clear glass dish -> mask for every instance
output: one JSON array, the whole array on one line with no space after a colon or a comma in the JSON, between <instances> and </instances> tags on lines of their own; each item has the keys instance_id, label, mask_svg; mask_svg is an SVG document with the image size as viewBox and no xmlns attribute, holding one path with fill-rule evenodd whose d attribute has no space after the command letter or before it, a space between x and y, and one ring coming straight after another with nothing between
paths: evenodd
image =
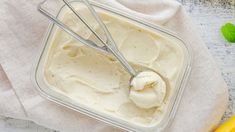
<instances>
[{"instance_id":1,"label":"clear glass dish","mask_svg":"<svg viewBox=\"0 0 235 132\"><path fill-rule=\"evenodd\" d=\"M109 124L116 127L129 131L137 131L135 132L144 131L154 131L158 132L159 131L163 131L166 127L170 125L174 117L180 101L187 82L188 77L190 73L191 67L191 52L189 47L178 37L173 33L161 27L132 16L119 10L94 2L91 2L91 5L96 9L104 11L113 15L116 15L130 22L140 25L166 37L170 38L176 42L180 46L184 52L184 58L183 67L178 77L176 86L173 93L169 96L169 104L168 104L162 120L155 124L150 126L144 126L133 123L110 115L106 115L103 113L91 108L72 99L66 96L59 91L52 88L48 85L47 81L44 76L44 67L47 56L52 39L55 33L55 31L58 27L52 23L50 25L47 33L43 42L43 46L37 61L35 68L33 72L33 80L37 88L42 96L54 102L94 118ZM65 8L64 4L59 2L54 3L50 0L46 0L43 4L44 8L49 8L53 14L59 18L61 13ZM80 0L72 0L70 4L83 4Z\"/></svg>"}]
</instances>

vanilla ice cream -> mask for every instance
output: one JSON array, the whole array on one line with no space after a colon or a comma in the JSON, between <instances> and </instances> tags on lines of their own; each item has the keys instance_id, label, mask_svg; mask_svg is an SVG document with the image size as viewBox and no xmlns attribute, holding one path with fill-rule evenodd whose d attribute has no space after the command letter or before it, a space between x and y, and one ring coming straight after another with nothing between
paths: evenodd
<instances>
[{"instance_id":1,"label":"vanilla ice cream","mask_svg":"<svg viewBox=\"0 0 235 132\"><path fill-rule=\"evenodd\" d=\"M176 88L176 83L180 72L181 72L184 60L184 50L175 41L170 38L138 24L113 14L98 10L97 11L109 30L120 51L128 61L138 72L145 71L137 75L132 81L130 86L130 76L115 58L110 54L105 54L88 47L77 41L57 27L54 31L53 36L50 40L50 46L47 52L44 68L44 77L49 86L54 90L89 108L102 114L106 115L139 125L146 126L155 124L163 118L169 102L169 99ZM60 19L80 35L85 38L93 41L100 45L101 44L82 22L69 12L61 12ZM103 34L101 29L84 7L79 7L78 10L95 29L98 34ZM101 35L103 39L106 39L105 35ZM150 69L153 71L146 71L146 69Z\"/></svg>"},{"instance_id":2,"label":"vanilla ice cream","mask_svg":"<svg viewBox=\"0 0 235 132\"><path fill-rule=\"evenodd\" d=\"M158 107L162 105L164 98L166 94L166 84L158 74L152 71L143 71L138 74L132 79L131 84L130 93L129 98L139 107L148 109L149 108Z\"/></svg>"}]
</instances>

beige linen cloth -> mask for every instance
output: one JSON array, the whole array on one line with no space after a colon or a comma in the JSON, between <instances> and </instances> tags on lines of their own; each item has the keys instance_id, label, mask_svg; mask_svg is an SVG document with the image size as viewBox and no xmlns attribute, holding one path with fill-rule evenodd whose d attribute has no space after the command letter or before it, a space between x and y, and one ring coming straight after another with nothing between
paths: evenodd
<instances>
[{"instance_id":1,"label":"beige linen cloth","mask_svg":"<svg viewBox=\"0 0 235 132\"><path fill-rule=\"evenodd\" d=\"M117 129L74 111L42 98L32 83L31 78L32 66L35 61L35 56L41 51L42 43L41 43L49 22L44 16L37 12L36 5L41 1L37 0L1 0L0 3L0 66L0 114L6 116L23 119L31 120L46 127L61 131L72 132L113 131L120 131ZM212 130L219 122L226 109L228 101L228 91L225 83L221 76L220 72L216 66L215 63L201 39L198 32L193 25L185 11L179 3L173 0L156 0L152 1L148 0L144 1L138 0L106 0L101 2L107 5L117 8L134 15L165 27L177 33L186 43L192 47L193 57L192 71L184 94L175 118L172 124L166 131L171 132L204 132Z\"/></svg>"}]
</instances>

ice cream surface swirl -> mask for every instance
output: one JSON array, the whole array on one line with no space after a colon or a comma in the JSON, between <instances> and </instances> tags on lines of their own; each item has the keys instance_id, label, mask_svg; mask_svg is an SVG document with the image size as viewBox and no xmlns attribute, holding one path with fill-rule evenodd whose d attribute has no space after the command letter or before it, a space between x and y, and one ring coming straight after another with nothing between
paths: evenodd
<instances>
[{"instance_id":1,"label":"ice cream surface swirl","mask_svg":"<svg viewBox=\"0 0 235 132\"><path fill-rule=\"evenodd\" d=\"M57 27L53 32L53 36L50 41L50 46L48 49L44 70L45 79L52 89L91 109L96 111L102 114L107 115L140 125L146 126L154 124L162 119L166 111L169 98L174 92L178 76L182 68L184 56L183 51L179 45L173 40L153 30L134 22L119 16L99 10L97 11L109 30L119 49L132 66L138 71L143 71L146 67L158 73L157 75L150 71L143 72L137 75L129 87L130 76L113 56L109 54L105 54L90 48L77 41ZM100 44L93 34L87 29L85 25L73 16L71 12L65 11L61 13L60 18L76 32L83 37L91 40ZM102 31L98 25L84 8L80 6L79 12L86 16L86 20L93 26L98 33L102 34ZM103 39L106 39L103 34ZM160 77L160 74L164 79Z\"/></svg>"}]
</instances>

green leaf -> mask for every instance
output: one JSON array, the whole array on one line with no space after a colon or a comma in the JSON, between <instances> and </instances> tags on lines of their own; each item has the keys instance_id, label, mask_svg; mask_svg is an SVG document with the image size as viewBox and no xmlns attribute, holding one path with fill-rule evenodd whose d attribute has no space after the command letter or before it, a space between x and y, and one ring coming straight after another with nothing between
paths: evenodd
<instances>
[{"instance_id":1,"label":"green leaf","mask_svg":"<svg viewBox=\"0 0 235 132\"><path fill-rule=\"evenodd\" d=\"M235 25L234 25L231 23L226 23L226 24L222 26L221 31L224 37L228 42L235 43Z\"/></svg>"}]
</instances>

